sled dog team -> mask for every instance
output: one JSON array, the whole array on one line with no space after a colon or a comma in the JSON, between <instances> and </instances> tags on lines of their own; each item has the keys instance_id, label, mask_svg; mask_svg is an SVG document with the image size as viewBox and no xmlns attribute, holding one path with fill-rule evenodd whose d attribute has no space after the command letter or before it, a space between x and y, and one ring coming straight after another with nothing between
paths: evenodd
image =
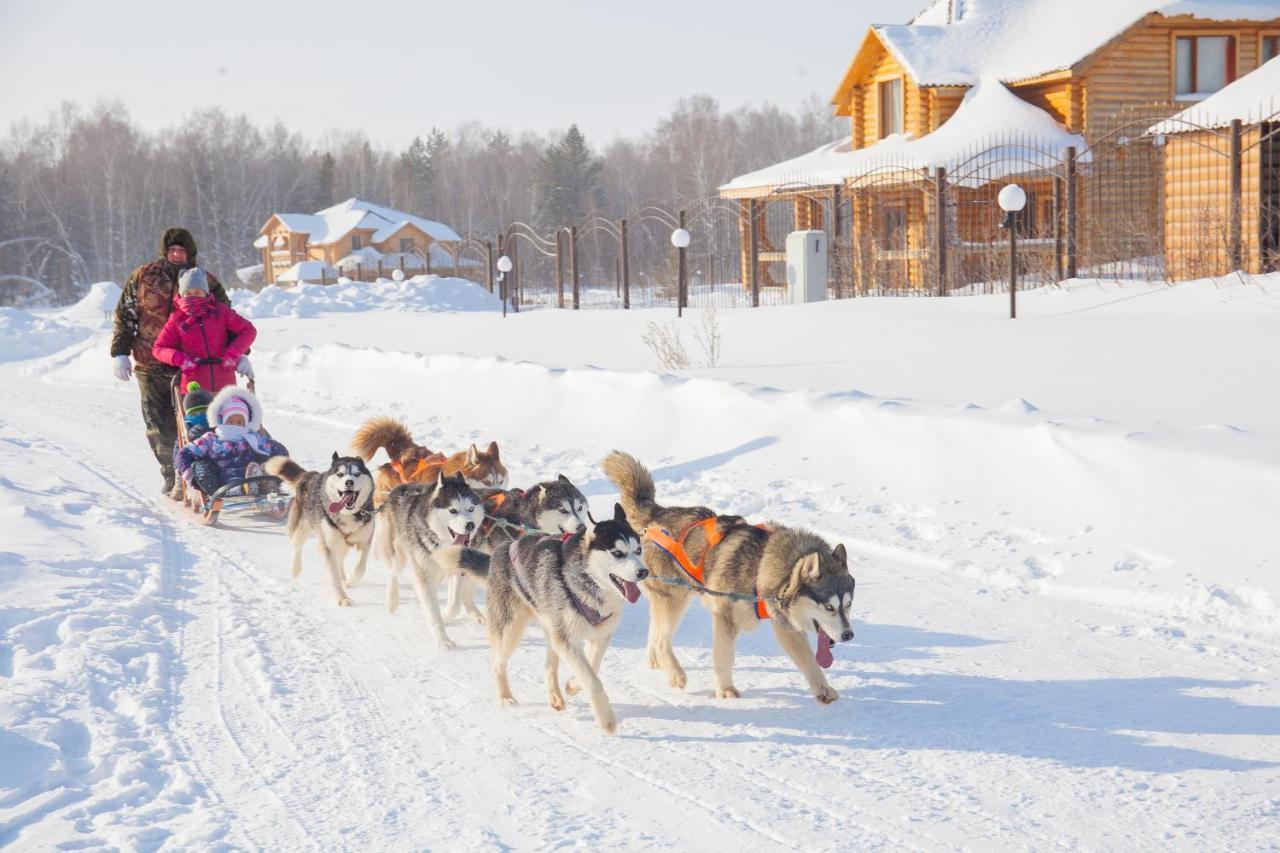
<instances>
[{"instance_id":1,"label":"sled dog team","mask_svg":"<svg viewBox=\"0 0 1280 853\"><path fill-rule=\"evenodd\" d=\"M266 472L287 481L295 492L287 523L294 578L301 572L303 545L315 537L338 605L351 605L346 589L362 580L373 547L390 570L385 603L393 614L399 605L400 575L407 567L415 594L441 649L454 647L444 623L463 609L487 629L498 698L501 705L515 705L507 676L508 663L533 618L546 636L545 676L548 702L555 711L566 707L557 671L562 660L571 674L564 687L570 696L584 690L598 724L607 734L616 732L617 721L599 676L600 664L626 604L638 601L642 584L649 597L648 664L665 672L672 687L683 688L688 680L675 654L673 638L691 601L697 596L711 613L713 666L716 698L740 697L732 673L737 635L768 621L779 644L803 674L816 701L826 705L839 698L822 671L832 663L831 645L852 639L851 612L855 586L843 544L833 548L815 534L797 528L758 525L702 507L666 507L658 504L651 473L631 455L615 450L603 460L603 472L620 490L611 518L594 521L583 494L564 476L523 489L509 489L496 442L446 457L418 444L403 423L383 416L367 422L356 432L349 457L334 453L327 471L308 471L284 455L269 459ZM371 472L366 463L382 448L392 460ZM483 615L473 599L472 583L487 587ZM442 613L436 587L449 581L448 605ZM351 549L358 553L350 576L344 564ZM817 653L809 647L808 632L817 634Z\"/></svg>"}]
</instances>

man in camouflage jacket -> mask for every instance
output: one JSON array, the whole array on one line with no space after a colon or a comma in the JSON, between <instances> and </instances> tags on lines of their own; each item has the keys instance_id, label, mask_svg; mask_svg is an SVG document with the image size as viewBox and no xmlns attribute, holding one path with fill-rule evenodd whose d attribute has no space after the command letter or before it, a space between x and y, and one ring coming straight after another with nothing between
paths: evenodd
<instances>
[{"instance_id":1,"label":"man in camouflage jacket","mask_svg":"<svg viewBox=\"0 0 1280 853\"><path fill-rule=\"evenodd\" d=\"M165 492L181 498L180 488L175 484L173 455L177 434L176 416L171 395L171 382L178 372L176 368L158 361L152 355L153 344L175 306L178 281L181 272L196 265L197 245L187 229L174 227L166 230L162 236L159 258L136 269L127 280L115 310L111 353L117 378L127 381L131 372L136 373L141 395L141 406L148 441L162 471ZM208 277L211 296L229 305L229 300L221 283L211 273Z\"/></svg>"}]
</instances>

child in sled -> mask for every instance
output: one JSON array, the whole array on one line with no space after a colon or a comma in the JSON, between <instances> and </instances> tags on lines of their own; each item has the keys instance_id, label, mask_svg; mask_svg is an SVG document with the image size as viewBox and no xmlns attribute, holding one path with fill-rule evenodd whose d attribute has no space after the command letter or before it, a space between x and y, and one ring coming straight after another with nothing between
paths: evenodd
<instances>
[{"instance_id":1,"label":"child in sled","mask_svg":"<svg viewBox=\"0 0 1280 853\"><path fill-rule=\"evenodd\" d=\"M252 367L244 356L257 334L252 323L209 295L208 277L202 269L195 267L183 272L179 278L177 304L155 341L152 353L158 361L178 367L181 371L180 388L185 388L193 381L198 381L207 392L214 393L226 386L235 384L235 373L252 377Z\"/></svg>"},{"instance_id":2,"label":"child in sled","mask_svg":"<svg viewBox=\"0 0 1280 853\"><path fill-rule=\"evenodd\" d=\"M204 390L198 382L192 381L186 385L187 392L182 399L182 407L188 442L194 441L210 430L206 413L213 396L208 391Z\"/></svg>"},{"instance_id":3,"label":"child in sled","mask_svg":"<svg viewBox=\"0 0 1280 853\"><path fill-rule=\"evenodd\" d=\"M222 486L242 482L246 477L262 475L261 463L272 456L289 454L287 449L261 431L262 407L254 394L231 384L218 392L208 406L206 416L211 429L178 451L175 457L177 473L207 496Z\"/></svg>"}]
</instances>

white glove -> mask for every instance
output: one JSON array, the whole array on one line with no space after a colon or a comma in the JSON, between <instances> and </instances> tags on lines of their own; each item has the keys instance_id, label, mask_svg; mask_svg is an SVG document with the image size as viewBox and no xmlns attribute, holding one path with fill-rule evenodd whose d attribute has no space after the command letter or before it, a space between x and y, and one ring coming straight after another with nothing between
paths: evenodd
<instances>
[{"instance_id":1,"label":"white glove","mask_svg":"<svg viewBox=\"0 0 1280 853\"><path fill-rule=\"evenodd\" d=\"M121 381L127 381L131 378L132 370L131 358L127 355L118 355L113 358L113 373L116 378Z\"/></svg>"},{"instance_id":2,"label":"white glove","mask_svg":"<svg viewBox=\"0 0 1280 853\"><path fill-rule=\"evenodd\" d=\"M249 379L254 379L254 374L252 366L248 358L241 355L236 367L236 373Z\"/></svg>"}]
</instances>

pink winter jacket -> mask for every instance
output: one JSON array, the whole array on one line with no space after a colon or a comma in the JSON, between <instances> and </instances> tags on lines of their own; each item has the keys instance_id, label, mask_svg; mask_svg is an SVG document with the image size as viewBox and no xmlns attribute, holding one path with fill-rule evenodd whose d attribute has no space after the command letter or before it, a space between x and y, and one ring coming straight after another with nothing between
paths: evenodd
<instances>
[{"instance_id":1,"label":"pink winter jacket","mask_svg":"<svg viewBox=\"0 0 1280 853\"><path fill-rule=\"evenodd\" d=\"M188 359L197 363L194 370L182 372L180 387L185 388L190 381L196 381L208 392L215 393L223 387L235 383L235 363L249 348L256 337L256 330L252 323L224 304L216 301L208 316L199 319L189 316L176 306L156 339L152 353L157 360L179 368ZM227 368L220 362L229 356L233 366Z\"/></svg>"}]
</instances>

